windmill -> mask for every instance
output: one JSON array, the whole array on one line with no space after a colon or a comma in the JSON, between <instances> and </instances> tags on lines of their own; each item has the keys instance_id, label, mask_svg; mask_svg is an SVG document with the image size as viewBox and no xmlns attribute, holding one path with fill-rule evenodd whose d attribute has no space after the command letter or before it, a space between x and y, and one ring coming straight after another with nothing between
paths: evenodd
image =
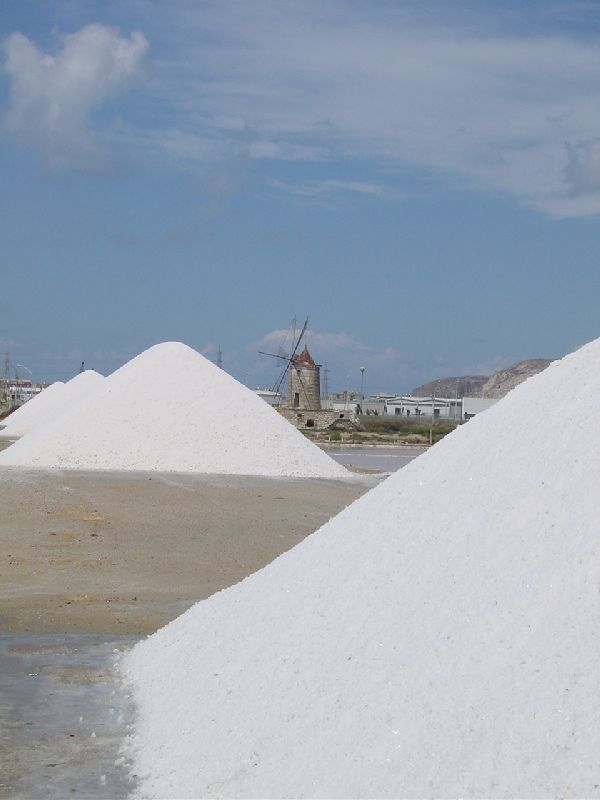
<instances>
[{"instance_id":1,"label":"windmill","mask_svg":"<svg viewBox=\"0 0 600 800\"><path fill-rule=\"evenodd\" d=\"M290 403L296 407L300 402L300 394L303 394L307 401L313 394L302 375L302 369L297 365L298 353L302 339L304 338L308 324L308 317L307 317L298 336L296 336L296 319L293 320L292 335L292 349L289 354L281 353L276 354L259 351L260 354L279 359L284 363L283 368L276 381L273 387L273 391L281 396L282 389L289 374L290 376L290 387L292 382L297 381L302 390L293 396L290 388ZM316 408L320 407L320 398L312 406ZM319 366L312 362L312 366L318 371ZM289 372L293 369L293 373Z\"/></svg>"}]
</instances>

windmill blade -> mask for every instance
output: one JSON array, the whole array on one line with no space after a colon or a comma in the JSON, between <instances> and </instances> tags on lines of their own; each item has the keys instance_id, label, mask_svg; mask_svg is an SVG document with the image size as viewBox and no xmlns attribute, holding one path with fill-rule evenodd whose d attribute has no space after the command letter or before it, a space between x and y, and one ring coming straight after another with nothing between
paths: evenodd
<instances>
[{"instance_id":1,"label":"windmill blade","mask_svg":"<svg viewBox=\"0 0 600 800\"><path fill-rule=\"evenodd\" d=\"M273 357L288 361L289 357L285 355L269 353L262 351L258 351L258 353L264 355Z\"/></svg>"},{"instance_id":2,"label":"windmill blade","mask_svg":"<svg viewBox=\"0 0 600 800\"><path fill-rule=\"evenodd\" d=\"M290 361L292 361L297 352L298 348L303 337L306 331L308 325L309 317L307 316L304 322L302 329L294 347L292 353L290 357Z\"/></svg>"},{"instance_id":3,"label":"windmill blade","mask_svg":"<svg viewBox=\"0 0 600 800\"><path fill-rule=\"evenodd\" d=\"M277 384L277 391L280 392L284 381L290 368L293 367L293 362L302 339L306 331L309 319L307 315L300 333L297 339L291 354L288 359L288 363L281 376Z\"/></svg>"},{"instance_id":4,"label":"windmill blade","mask_svg":"<svg viewBox=\"0 0 600 800\"><path fill-rule=\"evenodd\" d=\"M283 352L280 345L279 349L280 352L276 354L263 351L258 351L260 354L279 359L286 362L285 366L274 386L273 391L280 394L284 382L293 363L299 347L307 329L309 318L307 315L299 335L296 339L295 332L295 318L294 321L294 332L292 341L294 344L291 354L287 355ZM300 377L300 381L306 394L306 390Z\"/></svg>"},{"instance_id":5,"label":"windmill blade","mask_svg":"<svg viewBox=\"0 0 600 800\"><path fill-rule=\"evenodd\" d=\"M260 354L279 359L286 362L286 364L282 372L271 389L278 394L280 394L281 387L284 381L291 363L291 359L289 356L264 352L265 351L258 351Z\"/></svg>"},{"instance_id":6,"label":"windmill blade","mask_svg":"<svg viewBox=\"0 0 600 800\"><path fill-rule=\"evenodd\" d=\"M281 394L281 389L292 363L290 359L288 359L288 362L285 367L278 380L273 388L273 389L277 394Z\"/></svg>"}]
</instances>

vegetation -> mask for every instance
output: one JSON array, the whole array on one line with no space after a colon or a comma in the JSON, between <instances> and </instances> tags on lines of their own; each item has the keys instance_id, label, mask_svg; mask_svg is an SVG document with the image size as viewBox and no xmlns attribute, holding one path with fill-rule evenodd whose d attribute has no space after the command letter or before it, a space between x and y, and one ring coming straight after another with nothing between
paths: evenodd
<instances>
[{"instance_id":1,"label":"vegetation","mask_svg":"<svg viewBox=\"0 0 600 800\"><path fill-rule=\"evenodd\" d=\"M361 431L301 431L309 438L318 442L335 442L347 444L365 444L428 445L430 440L430 423L425 420L410 420L405 418L365 415L360 418ZM449 421L438 421L433 424L432 439L434 444L457 427L456 423Z\"/></svg>"},{"instance_id":2,"label":"vegetation","mask_svg":"<svg viewBox=\"0 0 600 800\"><path fill-rule=\"evenodd\" d=\"M361 426L364 430L371 433L390 434L390 433L407 435L412 434L417 434L429 436L431 424L428 420L412 420L404 417L392 416L361 416L360 420ZM434 421L433 428L434 437L441 438L456 428L457 424L453 421Z\"/></svg>"}]
</instances>

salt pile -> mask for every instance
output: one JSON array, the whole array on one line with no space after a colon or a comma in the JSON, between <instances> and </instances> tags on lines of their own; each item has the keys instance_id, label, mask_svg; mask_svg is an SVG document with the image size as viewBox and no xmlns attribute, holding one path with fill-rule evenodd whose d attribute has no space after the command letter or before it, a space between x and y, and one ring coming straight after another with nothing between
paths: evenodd
<instances>
[{"instance_id":1,"label":"salt pile","mask_svg":"<svg viewBox=\"0 0 600 800\"><path fill-rule=\"evenodd\" d=\"M22 422L27 425L27 419L31 418L35 420L38 416L43 417L45 408L52 408L57 400L64 387L64 382L58 381L49 386L33 397L27 402L16 409L0 423L3 427L0 431L0 436L7 436L11 435L7 431L8 427L14 425L16 429ZM17 436L22 434L14 434Z\"/></svg>"},{"instance_id":2,"label":"salt pile","mask_svg":"<svg viewBox=\"0 0 600 800\"><path fill-rule=\"evenodd\" d=\"M104 381L104 377L93 370L87 370L78 374L65 384L58 382L53 384L11 414L5 421L6 428L0 432L4 437L22 437L37 428L47 424L74 406Z\"/></svg>"},{"instance_id":3,"label":"salt pile","mask_svg":"<svg viewBox=\"0 0 600 800\"><path fill-rule=\"evenodd\" d=\"M349 473L306 438L254 393L192 349L180 343L164 343L151 348L129 362L107 378L99 389L53 423L37 429L0 454L0 465L47 468L111 470L147 470L276 476L299 476L333 478L348 477Z\"/></svg>"},{"instance_id":4,"label":"salt pile","mask_svg":"<svg viewBox=\"0 0 600 800\"><path fill-rule=\"evenodd\" d=\"M122 672L136 699L137 721L126 751L139 778L138 797L598 797L600 793L600 648L599 561L600 493L598 488L600 365L599 339L516 388L508 396L361 498L299 545L241 583L207 599L134 648L122 661Z\"/></svg>"}]
</instances>

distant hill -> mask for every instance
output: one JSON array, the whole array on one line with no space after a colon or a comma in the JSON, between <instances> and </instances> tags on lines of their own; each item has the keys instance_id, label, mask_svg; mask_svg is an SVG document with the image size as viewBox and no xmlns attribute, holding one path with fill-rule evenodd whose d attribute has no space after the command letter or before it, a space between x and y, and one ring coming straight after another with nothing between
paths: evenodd
<instances>
[{"instance_id":1,"label":"distant hill","mask_svg":"<svg viewBox=\"0 0 600 800\"><path fill-rule=\"evenodd\" d=\"M411 394L416 396L430 397L433 393L440 397L477 397L481 396L481 390L488 380L490 376L480 375L466 375L468 376L453 377L438 379L424 384L412 390Z\"/></svg>"},{"instance_id":2,"label":"distant hill","mask_svg":"<svg viewBox=\"0 0 600 800\"><path fill-rule=\"evenodd\" d=\"M553 359L547 359L540 358L536 359L528 359L517 363L503 370L499 370L491 375L482 389L481 397L498 398L502 398L513 388L528 378L544 370L552 363Z\"/></svg>"},{"instance_id":3,"label":"distant hill","mask_svg":"<svg viewBox=\"0 0 600 800\"><path fill-rule=\"evenodd\" d=\"M542 371L551 363L552 359L537 358L524 360L504 369L497 371L490 376L472 375L438 379L427 383L415 388L411 393L416 396L429 396L433 393L440 397L477 397L502 398L513 388L528 378Z\"/></svg>"}]
</instances>

